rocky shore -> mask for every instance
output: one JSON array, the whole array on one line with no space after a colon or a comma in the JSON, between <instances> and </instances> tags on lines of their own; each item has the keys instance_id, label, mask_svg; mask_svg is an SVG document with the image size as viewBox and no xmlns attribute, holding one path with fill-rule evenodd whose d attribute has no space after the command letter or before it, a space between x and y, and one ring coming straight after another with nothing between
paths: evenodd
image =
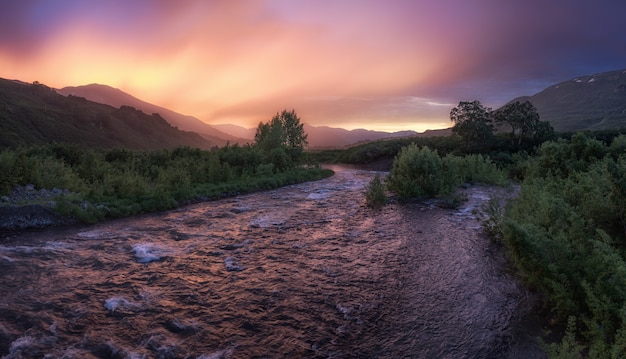
<instances>
[{"instance_id":1,"label":"rocky shore","mask_svg":"<svg viewBox=\"0 0 626 359\"><path fill-rule=\"evenodd\" d=\"M14 188L9 195L0 197L0 232L4 233L22 230L42 228L50 227L74 223L73 219L62 216L52 211L53 206L56 204L56 199L60 196L69 194L69 190L55 189L50 190L42 189L36 190L33 184Z\"/></svg>"}]
</instances>

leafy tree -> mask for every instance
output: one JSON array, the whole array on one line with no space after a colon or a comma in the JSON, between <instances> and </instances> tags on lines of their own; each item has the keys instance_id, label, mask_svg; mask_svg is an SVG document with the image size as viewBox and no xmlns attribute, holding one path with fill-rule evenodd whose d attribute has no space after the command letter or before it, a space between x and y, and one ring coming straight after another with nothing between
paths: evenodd
<instances>
[{"instance_id":1,"label":"leafy tree","mask_svg":"<svg viewBox=\"0 0 626 359\"><path fill-rule=\"evenodd\" d=\"M259 123L255 136L255 141L257 146L266 153L270 153L277 148L283 148L286 153L295 161L299 158L307 144L307 134L305 133L303 125L293 109L290 111L284 110L273 117L269 123Z\"/></svg>"},{"instance_id":2,"label":"leafy tree","mask_svg":"<svg viewBox=\"0 0 626 359\"><path fill-rule=\"evenodd\" d=\"M458 106L452 109L450 113L450 120L455 123L452 129L453 134L460 136L465 141L470 150L482 150L491 143L494 130L492 123L491 109L482 105L479 101L475 100L470 102L461 101Z\"/></svg>"},{"instance_id":3,"label":"leafy tree","mask_svg":"<svg viewBox=\"0 0 626 359\"><path fill-rule=\"evenodd\" d=\"M270 152L274 148L282 147L285 143L285 134L283 126L279 118L275 117L270 122L266 123L259 123L255 136L255 141L257 146L262 150L266 152Z\"/></svg>"},{"instance_id":4,"label":"leafy tree","mask_svg":"<svg viewBox=\"0 0 626 359\"><path fill-rule=\"evenodd\" d=\"M518 146L521 143L523 138L532 138L539 137L539 139L549 136L552 131L549 123L540 121L540 117L537 110L531 102L527 101L522 102L516 101L506 105L493 113L495 122L500 125L505 125L511 128L511 138L515 139L517 133Z\"/></svg>"}]
</instances>

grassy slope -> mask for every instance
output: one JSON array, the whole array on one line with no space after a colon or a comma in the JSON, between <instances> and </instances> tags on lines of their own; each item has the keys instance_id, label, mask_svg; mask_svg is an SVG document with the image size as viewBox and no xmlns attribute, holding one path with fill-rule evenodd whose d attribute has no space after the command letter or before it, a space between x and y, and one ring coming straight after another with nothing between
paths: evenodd
<instances>
[{"instance_id":1,"label":"grassy slope","mask_svg":"<svg viewBox=\"0 0 626 359\"><path fill-rule=\"evenodd\" d=\"M43 85L33 85L0 79L0 148L61 142L72 143L91 148L103 148L122 147L134 149L148 150L184 146L209 148L213 145L195 133L180 131L169 124L158 115L148 115L128 107L118 109L76 97L65 97Z\"/></svg>"},{"instance_id":2,"label":"grassy slope","mask_svg":"<svg viewBox=\"0 0 626 359\"><path fill-rule=\"evenodd\" d=\"M524 97L516 99L523 101L528 100L537 108L542 120L548 120L556 131L563 132L587 130L600 130L626 128L626 70L621 70L580 77L550 87L530 97Z\"/></svg>"}]
</instances>

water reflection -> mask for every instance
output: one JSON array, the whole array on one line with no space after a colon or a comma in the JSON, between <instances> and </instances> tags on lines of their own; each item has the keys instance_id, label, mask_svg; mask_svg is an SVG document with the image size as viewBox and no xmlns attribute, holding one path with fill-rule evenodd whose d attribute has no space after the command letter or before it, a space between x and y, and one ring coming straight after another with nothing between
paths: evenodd
<instances>
[{"instance_id":1,"label":"water reflection","mask_svg":"<svg viewBox=\"0 0 626 359\"><path fill-rule=\"evenodd\" d=\"M395 358L410 357L467 358L542 357L531 341L516 342L514 327L525 295L512 278L501 271L503 265L480 231L471 210L449 211L423 205L390 205L377 212L365 207L362 193L374 172L336 167L337 176L323 181L191 206L161 214L143 216L89 227L26 234L8 240L0 248L0 354L8 358L32 357L67 358L267 358L281 357L316 358ZM477 188L467 206L477 206L485 192ZM530 347L521 355L520 347Z\"/></svg>"}]
</instances>

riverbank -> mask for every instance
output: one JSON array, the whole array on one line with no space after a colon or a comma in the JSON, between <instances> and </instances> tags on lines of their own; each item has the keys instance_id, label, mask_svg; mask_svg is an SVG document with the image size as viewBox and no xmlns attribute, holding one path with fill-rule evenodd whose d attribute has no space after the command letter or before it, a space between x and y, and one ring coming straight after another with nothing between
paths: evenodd
<instances>
[{"instance_id":1,"label":"riverbank","mask_svg":"<svg viewBox=\"0 0 626 359\"><path fill-rule=\"evenodd\" d=\"M8 195L0 197L0 237L4 237L21 231L41 229L79 224L100 222L107 219L127 217L143 213L155 213L159 211L132 211L126 215L116 216L105 215L85 220L86 216L82 212L89 211L95 207L106 208L107 204L92 204L85 200L71 203L68 197L81 195L72 193L66 189L37 189L31 184L15 187ZM335 174L331 169L311 170L301 170L307 175L287 177L283 178L279 176L275 178L270 176L257 178L253 181L237 181L233 183L218 186L208 191L197 191L203 194L179 201L162 210L166 210L197 203L232 197L245 194L274 189L284 186L327 178ZM59 210L59 203L63 204L64 210Z\"/></svg>"}]
</instances>

